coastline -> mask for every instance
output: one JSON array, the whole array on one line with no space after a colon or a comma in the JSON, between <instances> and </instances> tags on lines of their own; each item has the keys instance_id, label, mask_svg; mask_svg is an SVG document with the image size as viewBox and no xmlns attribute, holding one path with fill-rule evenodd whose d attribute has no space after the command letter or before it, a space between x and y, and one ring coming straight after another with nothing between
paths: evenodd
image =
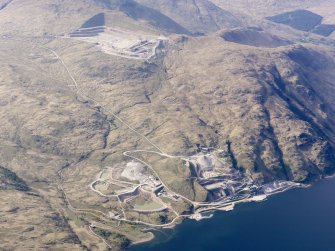
<instances>
[{"instance_id":1,"label":"coastline","mask_svg":"<svg viewBox=\"0 0 335 251\"><path fill-rule=\"evenodd\" d=\"M264 203L250 203L242 204L236 208L233 213L216 213L214 217L199 224L198 222L189 220L184 221L182 225L177 226L176 231L170 232L165 232L167 236L154 232L157 238L152 243L139 245L130 249L130 251L149 251L194 250L198 251L215 250L222 250L223 244L226 250L250 250L250 246L255 247L260 251L269 251L269 246L274 247L273 251L291 250L300 251L312 251L317 250L334 251L333 233L335 218L332 216L335 209L335 203L334 198L335 192L335 180L331 179L325 179L320 182L302 187L307 189L294 189L287 193L272 197ZM290 242L293 236L297 237L295 242ZM306 215L312 216L306 220ZM292 223L296 227L290 227ZM258 238L262 236L265 238Z\"/></svg>"},{"instance_id":2,"label":"coastline","mask_svg":"<svg viewBox=\"0 0 335 251\"><path fill-rule=\"evenodd\" d=\"M152 233L154 232L149 232L151 231L147 232L150 236L147 238L141 239L131 243L130 247L134 245L136 245L152 241L155 237L156 236Z\"/></svg>"},{"instance_id":3,"label":"coastline","mask_svg":"<svg viewBox=\"0 0 335 251\"><path fill-rule=\"evenodd\" d=\"M176 227L177 225L182 224L184 220L183 218L193 219L194 220L198 221L205 220L210 218L214 215L208 216L203 216L202 213L208 212L212 212L213 214L217 211L229 212L234 210L236 205L244 203L253 202L262 202L266 200L267 200L267 198L277 194L285 192L295 188L308 188L314 185L312 184L291 183L293 184L292 185L271 193L267 194L256 195L249 198L246 198L239 201L231 202L226 205L220 206L222 207L208 208L204 209L195 214L187 216L184 216L180 217L181 221L179 222L174 222L170 225L165 227L161 227L161 229L172 229ZM148 233L150 233L150 237L131 243L130 247L149 242L156 238L154 233L149 231ZM326 178L330 178L334 177L335 179L335 175Z\"/></svg>"}]
</instances>

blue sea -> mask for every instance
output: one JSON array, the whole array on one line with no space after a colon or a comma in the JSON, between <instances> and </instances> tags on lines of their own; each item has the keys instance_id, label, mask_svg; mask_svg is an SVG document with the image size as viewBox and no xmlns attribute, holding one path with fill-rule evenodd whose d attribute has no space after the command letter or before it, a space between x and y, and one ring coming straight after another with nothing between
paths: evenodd
<instances>
[{"instance_id":1,"label":"blue sea","mask_svg":"<svg viewBox=\"0 0 335 251\"><path fill-rule=\"evenodd\" d=\"M299 188L287 191L283 193L275 195L262 202L256 202L241 204L237 206L233 211L227 212L215 212L212 218L200 221L186 220L181 224L172 230L165 230L156 234L156 238L151 242L135 246L130 249L132 251L335 251L335 178L320 181L307 188Z\"/></svg>"}]
</instances>

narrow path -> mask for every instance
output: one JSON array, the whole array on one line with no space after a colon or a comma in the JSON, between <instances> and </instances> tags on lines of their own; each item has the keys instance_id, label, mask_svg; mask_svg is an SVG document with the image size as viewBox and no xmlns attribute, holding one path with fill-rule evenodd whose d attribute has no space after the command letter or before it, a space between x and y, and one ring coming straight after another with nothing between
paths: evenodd
<instances>
[{"instance_id":1,"label":"narrow path","mask_svg":"<svg viewBox=\"0 0 335 251\"><path fill-rule=\"evenodd\" d=\"M108 110L96 100L83 92L75 78L60 55L55 51L43 45L36 44L35 42L2 37L2 39L33 43L37 47L50 52L56 57L65 69L73 84L68 87L75 87L76 93L79 96L94 103L96 106L101 107L101 110L106 112L114 117L127 128L146 141L158 151L144 150L131 150L123 152L123 155L129 158L140 162L147 166L159 180L166 190L190 203L195 207L200 206L209 206L213 209L219 206L222 207L231 203L206 203L193 201L182 195L176 193L167 186L152 166L148 163L132 155L132 154L140 152L151 153L157 154L164 157L171 158L177 158L184 159L189 158L184 156L176 156L165 153L154 143L147 137L139 132L116 114L113 112ZM69 198L63 187L63 183L64 179L63 174L64 169L60 169L58 173L60 180L58 188L63 194L65 202L70 210L75 213L89 213L106 222L115 222L115 220L132 224L139 224L151 227L170 227L175 225L177 220L187 217L191 215L181 215L173 209L173 213L177 216L171 220L171 222L164 224L156 224L135 220L128 220L120 199L118 195L116 195L124 218L120 219L108 220L109 216L100 211L89 209L77 209L71 205ZM104 239L99 236L106 244L110 248L112 248ZM99 195L104 196L105 195L95 190ZM90 231L96 235L90 226L89 227ZM93 191L92 187L94 183L91 183L90 186ZM111 122L107 121L111 124Z\"/></svg>"},{"instance_id":2,"label":"narrow path","mask_svg":"<svg viewBox=\"0 0 335 251\"><path fill-rule=\"evenodd\" d=\"M103 238L99 235L97 234L93 231L91 226L89 226L89 229L92 234L100 239L106 244L108 248L112 250L112 246Z\"/></svg>"}]
</instances>

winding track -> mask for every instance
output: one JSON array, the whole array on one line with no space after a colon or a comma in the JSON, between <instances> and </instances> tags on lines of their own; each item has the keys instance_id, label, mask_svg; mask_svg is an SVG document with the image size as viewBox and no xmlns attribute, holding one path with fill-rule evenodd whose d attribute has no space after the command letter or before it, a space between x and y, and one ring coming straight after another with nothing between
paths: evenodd
<instances>
[{"instance_id":1,"label":"winding track","mask_svg":"<svg viewBox=\"0 0 335 251\"><path fill-rule=\"evenodd\" d=\"M182 195L176 193L165 184L152 166L148 163L132 155L132 154L141 152L157 154L163 157L185 159L188 157L182 156L176 156L168 154L163 151L147 137L139 132L113 112L108 110L96 100L83 92L75 78L59 54L55 51L43 45L34 43L34 42L27 40L23 40L6 37L2 37L1 40L10 40L22 42L31 43L37 47L50 52L55 56L65 69L73 84L74 85L67 85L72 89L71 87L75 87L75 91L77 95L92 102L102 110L110 114L120 122L127 128L149 143L152 146L158 151L142 150L131 150L123 152L123 155L127 157L140 162L147 166L155 175L159 180L165 189L176 195L195 206L210 206L206 210L213 210L232 203L208 203L193 201ZM72 206L63 187L63 173L64 169L60 169L58 173L60 180L58 188L64 196L65 201L69 209L75 213L81 213L85 212L93 215L106 222L115 222L115 220L132 224L139 224L151 227L170 227L175 225L176 221L182 218L188 217L191 215L179 215L172 207L172 211L177 215L169 223L163 224L154 224L137 220L135 221L126 219L126 214L119 197L117 196L124 218L122 219L109 220L107 215L97 210L92 210L78 209ZM97 236L110 248L112 247L100 236ZM95 235L94 231L89 227L90 231ZM97 194L104 196L101 192ZM111 125L110 121L107 122Z\"/></svg>"},{"instance_id":2,"label":"winding track","mask_svg":"<svg viewBox=\"0 0 335 251\"><path fill-rule=\"evenodd\" d=\"M138 161L149 167L159 180L165 188L180 197L187 201L196 206L203 205L211 205L207 203L193 201L182 195L178 194L174 192L163 182L158 174L152 166L148 163L142 160L131 155L132 153L143 152L150 153L154 153L164 157L173 158L187 158L184 156L176 156L168 154L164 152L155 144L148 138L144 135L140 133L113 112L108 110L101 104L93 98L83 93L80 89L78 84L76 80L67 66L63 60L58 54L57 52L47 47L39 45L40 47L45 49L53 53L62 64L66 70L72 81L76 89L78 95L91 101L97 106L100 107L103 111L107 111L109 113L130 130L135 133L139 136L144 139L152 146L159 151L139 150L131 150L123 152L123 155L130 158Z\"/></svg>"},{"instance_id":3,"label":"winding track","mask_svg":"<svg viewBox=\"0 0 335 251\"><path fill-rule=\"evenodd\" d=\"M210 203L193 201L182 195L176 193L165 184L152 166L148 163L132 155L132 154L141 152L157 154L163 157L185 159L190 158L185 156L176 156L168 154L163 151L147 137L139 132L113 112L108 110L96 100L83 92L80 87L74 76L61 57L57 52L43 45L37 44L29 40L15 39L8 37L0 37L0 40L12 40L27 43L31 43L37 47L50 52L55 56L65 69L73 84L67 86L72 90L75 86L75 94L92 102L102 110L108 112L106 113L111 115L127 128L149 143L153 147L158 151L146 150L131 150L123 152L123 155L129 158L140 162L147 166L154 173L166 190L190 203L195 207L200 206L206 207L197 212L217 210L226 206L232 206L237 203L247 202L251 200L251 198L245 198L245 199L233 202L214 202ZM170 209L177 215L169 223L163 224L154 224L137 220L129 220L126 218L126 214L119 197L117 196L120 207L123 213L124 219L116 219L110 220L109 216L98 210L86 209L77 209L72 206L63 187L63 173L64 169L60 169L58 173L60 180L58 187L62 194L69 210L75 213L87 213L93 215L101 220L105 222L126 222L132 224L139 224L145 226L160 228L165 227L173 227L179 219L190 217L190 215L179 215L171 206ZM110 249L111 247L106 240L94 233L89 225L89 230L95 235L97 235ZM108 122L111 126L111 123L108 119ZM101 194L99 195L103 196L105 195Z\"/></svg>"}]
</instances>

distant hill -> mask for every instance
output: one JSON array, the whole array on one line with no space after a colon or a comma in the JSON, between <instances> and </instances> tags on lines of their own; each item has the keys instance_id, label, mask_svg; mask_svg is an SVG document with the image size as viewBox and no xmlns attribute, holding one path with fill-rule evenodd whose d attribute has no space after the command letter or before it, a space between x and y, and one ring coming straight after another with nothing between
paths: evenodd
<instances>
[{"instance_id":1,"label":"distant hill","mask_svg":"<svg viewBox=\"0 0 335 251\"><path fill-rule=\"evenodd\" d=\"M4 7L0 12L0 24L6 33L29 34L39 35L48 34L55 34L60 35L75 31L80 28L85 28L103 25L106 21L110 25L138 30L153 31L157 33L170 34L170 33L181 34L192 34L188 30L169 17L152 8L140 4L132 0L80 0L63 2L59 1L47 1L39 2L32 0L14 1ZM13 21L10 16L18 17ZM8 2L0 2L0 5L5 4ZM45 23L43 20L49 20ZM30 12L30 15L25 14Z\"/></svg>"},{"instance_id":2,"label":"distant hill","mask_svg":"<svg viewBox=\"0 0 335 251\"><path fill-rule=\"evenodd\" d=\"M155 27L174 33L187 34L191 33L181 25L162 13L154 9L147 6L142 5L136 2L131 0L124 1L119 7L119 10L123 12L133 19L138 20L144 20L146 21Z\"/></svg>"},{"instance_id":3,"label":"distant hill","mask_svg":"<svg viewBox=\"0 0 335 251\"><path fill-rule=\"evenodd\" d=\"M201 35L217 31L223 28L234 28L240 25L240 20L229 12L224 10L207 0L184 1L152 0L77 0L73 2L68 2L62 3L59 1L54 2L50 1L38 2L31 0L27 0L23 2L13 1L7 7L1 10L0 23L6 31L39 35L47 33L52 34L65 34L81 28L86 28L94 26L101 26L109 20L109 25L123 26L132 28L141 27L141 30L154 30L158 33L169 34ZM18 16L15 20L11 21L11 15ZM29 18L23 13L32 13ZM49 20L45 23L43 20ZM30 25L34 22L34 26Z\"/></svg>"},{"instance_id":4,"label":"distant hill","mask_svg":"<svg viewBox=\"0 0 335 251\"><path fill-rule=\"evenodd\" d=\"M241 22L236 17L229 12L224 10L207 0L197 0L193 1L187 0L182 1L172 0L94 0L95 3L111 9L122 11L130 17L136 20L144 20L154 26L174 33L192 34L204 34L217 31L223 28L230 28L238 26Z\"/></svg>"},{"instance_id":5,"label":"distant hill","mask_svg":"<svg viewBox=\"0 0 335 251\"><path fill-rule=\"evenodd\" d=\"M159 29L170 33L185 34L190 34L190 32L181 25L176 22L169 17L156 10L156 9L145 6L135 1L131 0L93 0L93 4L94 3L108 9L120 11L127 15L129 17L135 20L141 20L145 21L149 24Z\"/></svg>"},{"instance_id":6,"label":"distant hill","mask_svg":"<svg viewBox=\"0 0 335 251\"><path fill-rule=\"evenodd\" d=\"M207 33L214 32L223 28L229 28L238 26L240 23L239 19L237 18L229 12L222 9L217 6L211 2L206 0L193 0L195 1L187 0L183 1L175 0L135 0L139 3L148 7L155 9L165 15L169 17L190 31L194 33Z\"/></svg>"}]
</instances>

